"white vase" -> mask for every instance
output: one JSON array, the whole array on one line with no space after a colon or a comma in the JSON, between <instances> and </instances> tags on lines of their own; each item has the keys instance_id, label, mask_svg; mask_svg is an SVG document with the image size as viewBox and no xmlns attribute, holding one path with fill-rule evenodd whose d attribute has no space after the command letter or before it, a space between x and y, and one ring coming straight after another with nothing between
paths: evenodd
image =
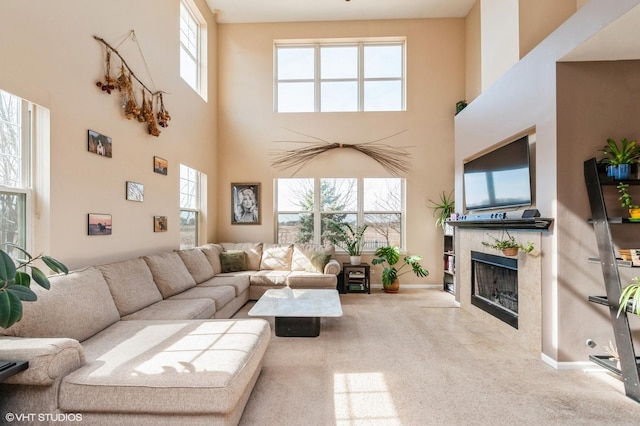
<instances>
[{"instance_id":1,"label":"white vase","mask_svg":"<svg viewBox=\"0 0 640 426\"><path fill-rule=\"evenodd\" d=\"M361 256L350 256L350 264L356 266L361 264Z\"/></svg>"}]
</instances>

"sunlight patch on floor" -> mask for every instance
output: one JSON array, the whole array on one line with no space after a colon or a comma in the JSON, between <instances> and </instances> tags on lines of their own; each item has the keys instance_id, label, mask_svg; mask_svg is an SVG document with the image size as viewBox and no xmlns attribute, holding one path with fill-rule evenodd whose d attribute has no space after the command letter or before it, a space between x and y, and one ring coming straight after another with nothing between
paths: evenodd
<instances>
[{"instance_id":1,"label":"sunlight patch on floor","mask_svg":"<svg viewBox=\"0 0 640 426\"><path fill-rule=\"evenodd\" d=\"M401 424L396 412L392 397L382 373L356 373L352 374L334 374L334 399L336 426L353 426L362 424L392 426Z\"/></svg>"}]
</instances>

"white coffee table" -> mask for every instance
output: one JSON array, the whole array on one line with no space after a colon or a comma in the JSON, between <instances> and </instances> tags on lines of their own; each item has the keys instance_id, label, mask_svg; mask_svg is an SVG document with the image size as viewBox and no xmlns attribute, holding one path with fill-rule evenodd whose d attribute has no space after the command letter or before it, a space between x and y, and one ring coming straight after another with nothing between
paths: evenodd
<instances>
[{"instance_id":1,"label":"white coffee table","mask_svg":"<svg viewBox=\"0 0 640 426\"><path fill-rule=\"evenodd\" d=\"M283 337L317 337L320 332L320 317L339 317L343 315L338 291L330 289L291 289L287 287L283 289L269 289L260 298L247 314L251 316L275 316L275 335Z\"/></svg>"}]
</instances>

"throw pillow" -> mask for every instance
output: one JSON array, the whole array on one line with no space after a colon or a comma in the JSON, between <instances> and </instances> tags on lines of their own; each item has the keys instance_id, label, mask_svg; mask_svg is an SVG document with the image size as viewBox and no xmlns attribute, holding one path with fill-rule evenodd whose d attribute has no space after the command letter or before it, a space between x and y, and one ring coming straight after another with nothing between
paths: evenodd
<instances>
[{"instance_id":1,"label":"throw pillow","mask_svg":"<svg viewBox=\"0 0 640 426\"><path fill-rule=\"evenodd\" d=\"M310 259L310 264L306 268L306 272L324 273L324 269L327 264L331 258L330 254L321 253L317 253L312 255Z\"/></svg>"},{"instance_id":2,"label":"throw pillow","mask_svg":"<svg viewBox=\"0 0 640 426\"><path fill-rule=\"evenodd\" d=\"M231 272L243 271L247 270L246 256L244 251L230 251L226 252L222 252L220 255L220 258L222 273Z\"/></svg>"}]
</instances>

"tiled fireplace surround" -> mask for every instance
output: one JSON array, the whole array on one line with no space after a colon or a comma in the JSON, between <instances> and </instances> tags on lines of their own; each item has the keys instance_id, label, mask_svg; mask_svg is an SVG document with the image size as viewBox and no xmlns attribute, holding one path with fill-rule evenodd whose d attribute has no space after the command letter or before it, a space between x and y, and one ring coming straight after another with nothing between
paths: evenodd
<instances>
[{"instance_id":1,"label":"tiled fireplace surround","mask_svg":"<svg viewBox=\"0 0 640 426\"><path fill-rule=\"evenodd\" d=\"M529 254L522 252L518 253L518 329L514 328L488 313L471 304L471 251L482 252L502 256L501 252L481 245L483 241L492 241L491 236L501 238L503 229L480 229L459 227L456 231L458 246L456 250L456 284L459 290L460 307L472 313L487 332L499 331L524 348L538 354L542 352L541 341L542 314L541 293L541 264L539 250L541 243L541 236L540 232L509 230L509 235L513 236L520 243L524 244L528 241L532 242L537 250Z\"/></svg>"}]
</instances>

